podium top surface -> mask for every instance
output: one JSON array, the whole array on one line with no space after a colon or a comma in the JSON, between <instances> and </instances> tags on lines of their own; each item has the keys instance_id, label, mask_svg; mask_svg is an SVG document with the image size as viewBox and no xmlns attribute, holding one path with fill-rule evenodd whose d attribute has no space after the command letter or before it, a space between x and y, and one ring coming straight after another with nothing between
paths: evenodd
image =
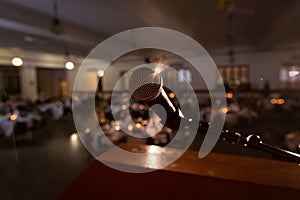
<instances>
[{"instance_id":1,"label":"podium top surface","mask_svg":"<svg viewBox=\"0 0 300 200\"><path fill-rule=\"evenodd\" d=\"M210 153L205 158L199 159L197 151L186 151L180 158L173 163L163 168L164 170L209 177L247 182L266 185L299 189L300 191L300 166L295 163L286 162L275 160L224 154ZM178 149L173 149L148 145L128 144L122 144L118 146L127 151L139 153L140 152L153 152L153 148L155 152L151 154L151 157L141 157L143 158L138 160L128 159L123 157L114 152L118 147L115 147L100 156L99 158L104 161L131 167L136 167L156 169L161 169L162 160L166 154L178 153Z\"/></svg>"},{"instance_id":2,"label":"podium top surface","mask_svg":"<svg viewBox=\"0 0 300 200\"><path fill-rule=\"evenodd\" d=\"M203 198L214 199L218 198L245 199L280 199L293 198L297 199L300 195L300 169L297 164L272 160L211 153L203 159L198 159L198 152L192 151L187 151L180 158L170 165L162 169L147 173L131 173L118 171L107 166L96 160L92 161L90 164L70 186L69 185L57 199L90 199L94 198L117 199L171 199L196 199ZM146 152L153 148L160 149L160 154L154 154L147 158L135 161L123 158L113 153L116 149L116 146L100 156L100 159L123 166L139 168L160 168L160 155L178 150L151 146L139 145L123 144L118 147L133 152Z\"/></svg>"}]
</instances>

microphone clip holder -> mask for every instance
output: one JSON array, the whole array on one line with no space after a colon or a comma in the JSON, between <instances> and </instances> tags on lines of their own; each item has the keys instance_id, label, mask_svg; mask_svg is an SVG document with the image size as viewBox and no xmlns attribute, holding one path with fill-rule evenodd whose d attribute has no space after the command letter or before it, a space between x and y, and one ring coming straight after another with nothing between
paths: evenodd
<instances>
[{"instance_id":1,"label":"microphone clip holder","mask_svg":"<svg viewBox=\"0 0 300 200\"><path fill-rule=\"evenodd\" d=\"M245 146L246 147L248 147L266 152L278 156L283 159L291 162L295 162L299 164L300 164L300 155L296 153L280 148L273 146L262 141L262 140L259 135L252 134L246 137L243 137L240 133L236 132L232 132L228 130L224 130L220 133L220 137L224 140L230 141L234 144L239 143ZM210 125L210 123L201 121L200 123L199 121L199 128L203 128L208 129Z\"/></svg>"}]
</instances>

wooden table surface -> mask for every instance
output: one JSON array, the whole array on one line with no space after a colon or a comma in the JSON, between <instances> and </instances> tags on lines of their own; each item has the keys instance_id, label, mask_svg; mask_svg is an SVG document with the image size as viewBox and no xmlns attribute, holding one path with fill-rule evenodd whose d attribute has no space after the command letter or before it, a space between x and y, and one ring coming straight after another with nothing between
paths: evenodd
<instances>
[{"instance_id":1,"label":"wooden table surface","mask_svg":"<svg viewBox=\"0 0 300 200\"><path fill-rule=\"evenodd\" d=\"M291 198L298 199L300 196L300 168L297 164L272 160L211 153L206 157L202 159L198 159L198 152L192 151L186 151L183 156L172 164L163 169L147 173L128 173L115 170L108 167L96 160L93 161L83 172L58 198L61 199L114 199L118 198L131 199L197 199L204 198L213 199L217 198L246 199L271 199L286 199ZM116 155L111 158L112 152L116 150L113 147L110 151L101 155L101 159L126 167L147 168L160 168L159 163L155 163L146 159L137 161L127 160ZM151 146L125 144L120 146L123 149L134 152L147 152ZM175 149L160 148L162 154L177 150Z\"/></svg>"}]
</instances>

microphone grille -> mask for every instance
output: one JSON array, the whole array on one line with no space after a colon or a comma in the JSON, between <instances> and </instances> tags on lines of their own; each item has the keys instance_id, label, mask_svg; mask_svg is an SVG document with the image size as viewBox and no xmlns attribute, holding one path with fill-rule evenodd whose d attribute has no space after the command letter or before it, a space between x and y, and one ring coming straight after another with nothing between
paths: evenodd
<instances>
[{"instance_id":1,"label":"microphone grille","mask_svg":"<svg viewBox=\"0 0 300 200\"><path fill-rule=\"evenodd\" d=\"M148 67L141 67L131 73L129 80L129 87L134 99L140 101L149 101L153 100L160 94L162 86L162 80L160 74L155 72L152 68Z\"/></svg>"}]
</instances>

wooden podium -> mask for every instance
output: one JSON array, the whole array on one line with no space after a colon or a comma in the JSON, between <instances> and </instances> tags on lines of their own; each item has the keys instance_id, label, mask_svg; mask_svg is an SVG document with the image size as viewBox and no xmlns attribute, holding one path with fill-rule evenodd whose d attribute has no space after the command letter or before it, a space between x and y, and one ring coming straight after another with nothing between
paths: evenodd
<instances>
[{"instance_id":1,"label":"wooden podium","mask_svg":"<svg viewBox=\"0 0 300 200\"><path fill-rule=\"evenodd\" d=\"M300 168L297 164L272 160L211 153L203 159L198 159L198 152L192 151L186 151L182 157L164 169L146 173L131 173L121 172L110 168L104 165L97 160L92 161L79 177L65 189L63 193L59 195L58 199L162 199L256 199L300 199ZM112 158L106 157L106 153L101 155L102 159L106 159L110 162L115 162L120 165L131 167L143 168L147 167L156 168L153 164L149 165L149 161L145 160L133 163L127 163L125 157L121 162L118 157ZM152 146L124 144L119 147L134 152L145 152ZM174 148L170 151L176 151ZM114 151L113 147L110 151Z\"/></svg>"}]
</instances>

